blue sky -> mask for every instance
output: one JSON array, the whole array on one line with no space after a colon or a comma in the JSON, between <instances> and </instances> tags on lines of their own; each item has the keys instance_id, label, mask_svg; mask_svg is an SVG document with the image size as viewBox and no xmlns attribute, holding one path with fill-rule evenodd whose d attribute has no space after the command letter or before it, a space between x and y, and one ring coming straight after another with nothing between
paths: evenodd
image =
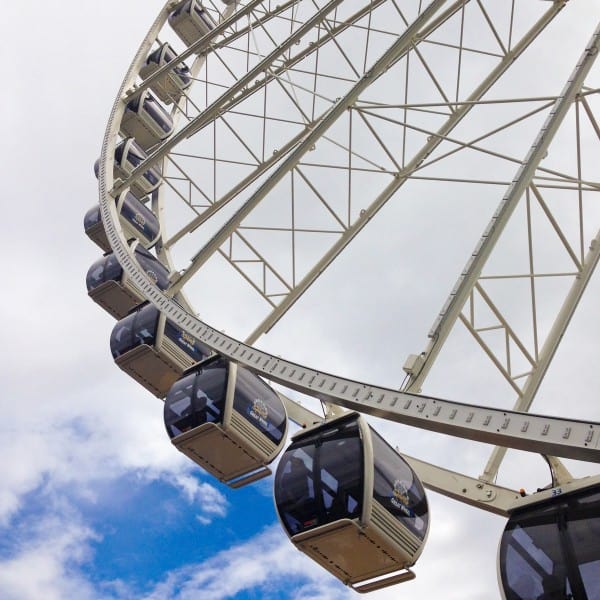
<instances>
[{"instance_id":1,"label":"blue sky","mask_svg":"<svg viewBox=\"0 0 600 600\"><path fill-rule=\"evenodd\" d=\"M84 274L100 252L83 234L83 215L98 199L93 171L110 108L133 53L163 3L159 0L110 0L60 8L37 1L6 5L0 29L7 51L2 70L5 90L0 99L7 143L0 145L4 174L2 210L4 294L0 298L4 318L0 439L0 594L1 600L204 600L241 599L343 600L357 596L292 547L278 524L271 495L272 477L237 492L220 484L172 448L162 422L162 404L113 365L108 342L114 320L87 298ZM458 272L440 267L440 281L400 279L396 254L374 258L358 291L350 286L357 266L373 254L373 242L363 235L320 284L269 337L269 344L307 362L315 355L333 372L351 373L358 379L394 384L407 353L421 349L426 332ZM449 600L494 600L500 596L496 585L496 550L504 520L429 493L432 527L414 582L370 595L374 600L443 597ZM596 397L600 382L597 360L599 280L595 276L540 392L543 413L562 414L567 400L571 417L598 418ZM475 354L459 336L433 375L427 392L461 401L500 400L488 367L475 363ZM379 431L408 453L477 476L490 450L484 445L428 434L374 420ZM598 0L574 0L566 6L564 25L551 33L565 45L555 69L568 74L600 12ZM547 473L539 458L514 453L500 472L500 484L531 489L547 483ZM419 234L419 252L441 263L451 253L444 244L458 236L444 220ZM395 228L383 217L372 226L385 251ZM363 320L376 332L374 338L358 345L352 324ZM382 313L396 308L404 323L401 337ZM383 279L394 293L374 301L368 292ZM568 465L576 475L597 474L597 466L572 462ZM458 253L461 268L474 242L468 239ZM451 227L462 228L466 217L459 213ZM407 289L415 292L411 303L404 303Z\"/></svg>"}]
</instances>

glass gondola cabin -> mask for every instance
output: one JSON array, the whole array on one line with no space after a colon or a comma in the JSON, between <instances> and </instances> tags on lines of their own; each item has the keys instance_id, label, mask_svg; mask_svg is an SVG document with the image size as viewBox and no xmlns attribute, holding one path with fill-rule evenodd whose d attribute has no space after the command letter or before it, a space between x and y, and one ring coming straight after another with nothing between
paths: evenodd
<instances>
[{"instance_id":1,"label":"glass gondola cabin","mask_svg":"<svg viewBox=\"0 0 600 600\"><path fill-rule=\"evenodd\" d=\"M158 219L154 213L130 192L124 192L117 197L116 202L121 226L126 239L138 239L142 246L150 248L156 244L160 237L160 225ZM84 227L86 235L105 252L110 252L111 250L101 218L100 206L96 205L87 211L84 218Z\"/></svg>"},{"instance_id":2,"label":"glass gondola cabin","mask_svg":"<svg viewBox=\"0 0 600 600\"><path fill-rule=\"evenodd\" d=\"M113 253L109 253L93 263L87 273L86 284L89 297L117 319L123 318L134 308L144 302L144 296L135 284L124 271ZM140 266L162 291L169 286L169 271L159 260L135 241L132 245L135 257Z\"/></svg>"},{"instance_id":3,"label":"glass gondola cabin","mask_svg":"<svg viewBox=\"0 0 600 600\"><path fill-rule=\"evenodd\" d=\"M416 475L404 459L375 432L358 413L349 413L297 434L280 460L275 477L275 501L280 521L294 545L346 584L360 592L367 592L415 578L410 568L421 554L428 530L428 506L424 490Z\"/></svg>"},{"instance_id":4,"label":"glass gondola cabin","mask_svg":"<svg viewBox=\"0 0 600 600\"><path fill-rule=\"evenodd\" d=\"M237 488L270 474L271 470L266 465L272 462L281 451L286 438L287 420L285 408L277 393L260 378L247 370L218 357L195 367L175 383L167 395L164 410L165 425L172 442L179 450L214 476L231 487Z\"/></svg>"},{"instance_id":5,"label":"glass gondola cabin","mask_svg":"<svg viewBox=\"0 0 600 600\"><path fill-rule=\"evenodd\" d=\"M192 80L191 74L189 68L183 63L175 63L178 55L169 43L165 43L149 54L145 64L140 71L140 77L145 80L152 75L160 68L168 64L173 63L172 68L156 78L150 85L150 89L160 100L166 104L170 104L178 101L181 97L184 90L191 86Z\"/></svg>"},{"instance_id":6,"label":"glass gondola cabin","mask_svg":"<svg viewBox=\"0 0 600 600\"><path fill-rule=\"evenodd\" d=\"M512 511L501 539L498 557L498 570L504 600L600 600L600 477L594 477L591 484L583 480L584 486L569 490L558 488L529 496ZM543 495L547 496L541 500L536 499Z\"/></svg>"},{"instance_id":7,"label":"glass gondola cabin","mask_svg":"<svg viewBox=\"0 0 600 600\"><path fill-rule=\"evenodd\" d=\"M149 90L145 90L127 104L120 125L120 131L123 137L133 137L142 149L146 151L171 135L174 126L173 121L169 114Z\"/></svg>"},{"instance_id":8,"label":"glass gondola cabin","mask_svg":"<svg viewBox=\"0 0 600 600\"><path fill-rule=\"evenodd\" d=\"M125 180L130 176L134 169L142 163L147 157L146 153L136 142L133 138L128 138L120 142L115 148L113 176L115 182L120 179ZM159 169L155 167L151 167L130 183L130 192L137 198L143 201L145 197L158 188L161 181L161 175ZM97 159L94 165L94 172L97 179L99 175L99 165L100 159Z\"/></svg>"},{"instance_id":9,"label":"glass gondola cabin","mask_svg":"<svg viewBox=\"0 0 600 600\"><path fill-rule=\"evenodd\" d=\"M183 372L209 355L210 350L200 342L186 333L166 318L165 314L149 303L142 306L118 322L113 329L110 340L110 348L116 364L124 371L159 398L164 398L171 387Z\"/></svg>"},{"instance_id":10,"label":"glass gondola cabin","mask_svg":"<svg viewBox=\"0 0 600 600\"><path fill-rule=\"evenodd\" d=\"M174 31L185 44L189 47L211 31L216 28L217 23L213 17L203 6L201 0L187 0L180 5L177 9L170 14L168 21ZM201 53L204 48L200 47L197 53Z\"/></svg>"}]
</instances>

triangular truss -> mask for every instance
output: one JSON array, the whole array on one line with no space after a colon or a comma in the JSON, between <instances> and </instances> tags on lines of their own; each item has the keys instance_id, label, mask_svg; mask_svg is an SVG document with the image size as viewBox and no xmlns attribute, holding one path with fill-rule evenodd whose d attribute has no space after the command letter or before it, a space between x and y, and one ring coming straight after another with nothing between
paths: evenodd
<instances>
[{"instance_id":1,"label":"triangular truss","mask_svg":"<svg viewBox=\"0 0 600 600\"><path fill-rule=\"evenodd\" d=\"M488 172L480 171L477 179L498 179L496 140L505 132L543 111L552 101L547 97L521 102L491 95L494 85L558 12L559 7L542 5L520 17L520 2L420 2L290 2L275 6L264 3L231 26L207 48L196 85L177 109L182 112L181 128L151 159L168 154L165 180L170 191L164 201L170 220L164 246L171 249L185 239L187 247L198 247L190 265L185 264L173 288L174 292L185 285L213 252L219 252L271 306L273 312L255 329L253 339L272 326L388 200L401 201L401 187L410 180L476 180L464 167L471 152L491 157ZM205 222L218 211L230 215L219 231L207 233ZM502 154L503 161L512 167L521 157ZM231 249L244 246L245 257L240 261ZM321 132L312 143L306 142L317 129ZM494 119L487 121L484 114L493 111Z\"/></svg>"}]
</instances>

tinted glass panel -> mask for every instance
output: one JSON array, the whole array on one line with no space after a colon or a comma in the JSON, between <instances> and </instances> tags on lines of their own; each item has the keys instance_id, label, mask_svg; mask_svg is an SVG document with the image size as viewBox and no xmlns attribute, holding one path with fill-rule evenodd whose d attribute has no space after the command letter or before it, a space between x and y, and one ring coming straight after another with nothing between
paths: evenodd
<instances>
[{"instance_id":1,"label":"tinted glass panel","mask_svg":"<svg viewBox=\"0 0 600 600\"><path fill-rule=\"evenodd\" d=\"M110 341L110 346L113 358L116 358L130 350L135 344L133 336L133 330L135 317L135 313L134 313L117 322L112 331Z\"/></svg>"},{"instance_id":2,"label":"tinted glass panel","mask_svg":"<svg viewBox=\"0 0 600 600\"><path fill-rule=\"evenodd\" d=\"M176 17L178 15L184 11L190 12L189 11L192 1L193 0L188 0L188 1L179 6L170 16L169 19Z\"/></svg>"},{"instance_id":3,"label":"tinted glass panel","mask_svg":"<svg viewBox=\"0 0 600 600\"><path fill-rule=\"evenodd\" d=\"M595 490L584 490L577 493L558 497L541 505L523 509L512 516L507 525L501 541L499 557L502 583L507 600L549 598L588 600L600 598L600 493Z\"/></svg>"},{"instance_id":4,"label":"tinted glass panel","mask_svg":"<svg viewBox=\"0 0 600 600\"><path fill-rule=\"evenodd\" d=\"M187 375L176 382L168 393L165 403L164 416L166 428L171 438L203 424L207 422L222 422L222 416L225 402L227 378L227 368L225 362L219 361L199 371L195 371Z\"/></svg>"},{"instance_id":5,"label":"tinted glass panel","mask_svg":"<svg viewBox=\"0 0 600 600\"><path fill-rule=\"evenodd\" d=\"M322 427L312 434L296 440L284 454L278 467L275 482L275 499L280 516L289 534L291 535L344 518L360 518L362 512L364 484L364 469L362 443L356 418Z\"/></svg>"},{"instance_id":6,"label":"tinted glass panel","mask_svg":"<svg viewBox=\"0 0 600 600\"><path fill-rule=\"evenodd\" d=\"M374 498L418 537L423 540L427 531L428 521L428 508L424 489L412 470L402 457L389 446L375 431L371 428L374 457Z\"/></svg>"},{"instance_id":7,"label":"tinted glass panel","mask_svg":"<svg viewBox=\"0 0 600 600\"><path fill-rule=\"evenodd\" d=\"M155 339L158 322L158 311L153 305L146 305L118 322L113 329L110 341L111 351L114 358L115 358L142 344L153 345Z\"/></svg>"},{"instance_id":8,"label":"tinted glass panel","mask_svg":"<svg viewBox=\"0 0 600 600\"><path fill-rule=\"evenodd\" d=\"M127 143L128 140L123 140L116 146L114 155L114 159L116 163L120 163L122 160L123 156L123 152Z\"/></svg>"},{"instance_id":9,"label":"tinted glass panel","mask_svg":"<svg viewBox=\"0 0 600 600\"><path fill-rule=\"evenodd\" d=\"M167 43L162 46L163 53L162 54L162 61L163 63L167 63L173 61L177 56L177 54L173 48Z\"/></svg>"},{"instance_id":10,"label":"tinted glass panel","mask_svg":"<svg viewBox=\"0 0 600 600\"><path fill-rule=\"evenodd\" d=\"M561 582L564 589L566 582L566 572L560 572L560 566L563 562L558 533L558 528L552 523L541 523L534 526L524 528L519 525L513 528L509 535L503 539L504 551L504 562L507 574L505 586L507 592L507 599L515 599L531 600L544 597L544 581L548 581L548 586L559 591ZM556 584L550 584L551 578L555 580ZM544 551L550 549L550 554Z\"/></svg>"},{"instance_id":11,"label":"tinted glass panel","mask_svg":"<svg viewBox=\"0 0 600 600\"><path fill-rule=\"evenodd\" d=\"M135 255L141 267L160 289L165 289L169 286L168 271L161 262L149 253L146 249L138 246L135 251Z\"/></svg>"},{"instance_id":12,"label":"tinted glass panel","mask_svg":"<svg viewBox=\"0 0 600 600\"><path fill-rule=\"evenodd\" d=\"M126 157L126 160L131 166L136 167L147 157L146 154L140 146L133 140L131 140Z\"/></svg>"},{"instance_id":13,"label":"tinted glass panel","mask_svg":"<svg viewBox=\"0 0 600 600\"><path fill-rule=\"evenodd\" d=\"M86 231L93 227L101 222L100 207L98 204L87 211L84 217L84 228Z\"/></svg>"},{"instance_id":14,"label":"tinted glass panel","mask_svg":"<svg viewBox=\"0 0 600 600\"><path fill-rule=\"evenodd\" d=\"M99 285L104 282L104 272L105 258L103 257L98 260L94 262L87 272L86 280L86 284L88 292L95 288Z\"/></svg>"},{"instance_id":15,"label":"tinted glass panel","mask_svg":"<svg viewBox=\"0 0 600 600\"><path fill-rule=\"evenodd\" d=\"M158 220L152 211L145 206L129 192L125 196L120 212L123 218L127 220L132 226L142 234L144 238L150 241L155 239L158 235L159 231L159 225Z\"/></svg>"},{"instance_id":16,"label":"tinted glass panel","mask_svg":"<svg viewBox=\"0 0 600 600\"><path fill-rule=\"evenodd\" d=\"M156 49L148 55L147 59L146 60L146 64L155 63L155 64L159 64L160 63L161 55L163 51L164 46L160 46L160 47Z\"/></svg>"},{"instance_id":17,"label":"tinted glass panel","mask_svg":"<svg viewBox=\"0 0 600 600\"><path fill-rule=\"evenodd\" d=\"M360 517L362 510L363 488L363 475L362 444L361 440L356 434L351 437L340 437L336 436L332 439L324 440L320 448L319 479L319 494L326 516L325 522L329 522L344 518L353 518Z\"/></svg>"},{"instance_id":18,"label":"tinted glass panel","mask_svg":"<svg viewBox=\"0 0 600 600\"><path fill-rule=\"evenodd\" d=\"M114 280L116 281L121 279L123 272L122 268L119 263L115 255L111 253L105 257L104 274L104 281Z\"/></svg>"},{"instance_id":19,"label":"tinted glass panel","mask_svg":"<svg viewBox=\"0 0 600 600\"><path fill-rule=\"evenodd\" d=\"M120 281L123 271L114 254L110 254L96 261L88 271L86 281L88 292L105 282L111 280Z\"/></svg>"},{"instance_id":20,"label":"tinted glass panel","mask_svg":"<svg viewBox=\"0 0 600 600\"><path fill-rule=\"evenodd\" d=\"M135 345L147 344L148 345L154 345L158 325L159 311L152 305L146 305L137 311L134 328Z\"/></svg>"},{"instance_id":21,"label":"tinted glass panel","mask_svg":"<svg viewBox=\"0 0 600 600\"><path fill-rule=\"evenodd\" d=\"M126 109L126 110L137 113L140 103L140 96L138 96L132 100L127 104Z\"/></svg>"},{"instance_id":22,"label":"tinted glass panel","mask_svg":"<svg viewBox=\"0 0 600 600\"><path fill-rule=\"evenodd\" d=\"M600 492L593 492L578 499L574 499L569 505L567 516L567 529L572 550L574 563L578 566L582 584L589 600L600 599Z\"/></svg>"},{"instance_id":23,"label":"tinted glass panel","mask_svg":"<svg viewBox=\"0 0 600 600\"><path fill-rule=\"evenodd\" d=\"M157 186L160 181L160 174L158 170L154 168L151 168L143 173L143 177L150 185L150 187ZM149 187L144 188L147 190Z\"/></svg>"},{"instance_id":24,"label":"tinted glass panel","mask_svg":"<svg viewBox=\"0 0 600 600\"><path fill-rule=\"evenodd\" d=\"M275 483L275 499L280 517L290 536L319 525L322 518L322 511L317 501L315 493L315 485L314 458L317 448L313 446L306 446L302 448L290 449L284 454L278 467Z\"/></svg>"},{"instance_id":25,"label":"tinted glass panel","mask_svg":"<svg viewBox=\"0 0 600 600\"><path fill-rule=\"evenodd\" d=\"M178 76L180 80L179 84L183 87L187 87L191 85L192 82L191 73L186 64L181 64L173 68L173 72Z\"/></svg>"},{"instance_id":26,"label":"tinted glass panel","mask_svg":"<svg viewBox=\"0 0 600 600\"><path fill-rule=\"evenodd\" d=\"M153 121L166 133L169 134L173 128L173 124L171 119L167 112L161 107L154 97L149 94L145 98L143 106L145 110Z\"/></svg>"},{"instance_id":27,"label":"tinted glass panel","mask_svg":"<svg viewBox=\"0 0 600 600\"><path fill-rule=\"evenodd\" d=\"M257 376L242 368L238 368L234 400L234 408L255 427L261 431L273 442L278 445L282 439L286 428L286 417L285 410L281 401L273 389Z\"/></svg>"}]
</instances>

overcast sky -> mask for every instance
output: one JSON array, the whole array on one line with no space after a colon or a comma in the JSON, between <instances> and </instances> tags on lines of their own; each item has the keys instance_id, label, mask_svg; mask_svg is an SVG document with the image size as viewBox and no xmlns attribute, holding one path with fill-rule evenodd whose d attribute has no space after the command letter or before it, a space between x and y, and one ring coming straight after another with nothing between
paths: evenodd
<instances>
[{"instance_id":1,"label":"overcast sky","mask_svg":"<svg viewBox=\"0 0 600 600\"><path fill-rule=\"evenodd\" d=\"M108 342L114 320L86 297L86 270L101 253L83 234L83 215L98 199L93 170L112 103L134 52L162 5L160 0L111 0L59 6L38 0L6 4L0 26L5 45L1 105L6 133L0 147L5 182L2 195L4 264L2 310L4 316L0 445L0 596L5 600L104 599L264 599L339 600L356 595L292 547L276 520L271 494L272 478L243 490L230 491L179 454L169 443L162 421L162 404L113 365ZM275 353L360 380L398 386L405 357L424 348L427 331L478 238L458 241L462 220L454 214L416 226L414 256L440 261L454 241L460 246L459 266L440 281L400 264L391 240L395 229L392 211L379 217L262 344ZM427 546L415 568L416 581L370 595L377 600L420 597L471 600L500 598L496 583L496 550L505 520L428 493L432 524ZM599 280L593 278L536 400L535 411L598 420L597 399L600 382L597 360ZM469 403L491 398L509 406L512 400L488 364L459 332L450 341L424 392ZM539 71L555 72L563 83L595 27L600 11L599 0L571 0L550 30ZM482 470L490 448L378 421L376 427L404 452L477 476ZM512 452L500 473L499 483L531 490L549 481L542 459ZM233 318L208 305L209 323L221 328ZM568 462L575 475L598 474L596 465ZM353 277L362 270L360 284Z\"/></svg>"}]
</instances>

